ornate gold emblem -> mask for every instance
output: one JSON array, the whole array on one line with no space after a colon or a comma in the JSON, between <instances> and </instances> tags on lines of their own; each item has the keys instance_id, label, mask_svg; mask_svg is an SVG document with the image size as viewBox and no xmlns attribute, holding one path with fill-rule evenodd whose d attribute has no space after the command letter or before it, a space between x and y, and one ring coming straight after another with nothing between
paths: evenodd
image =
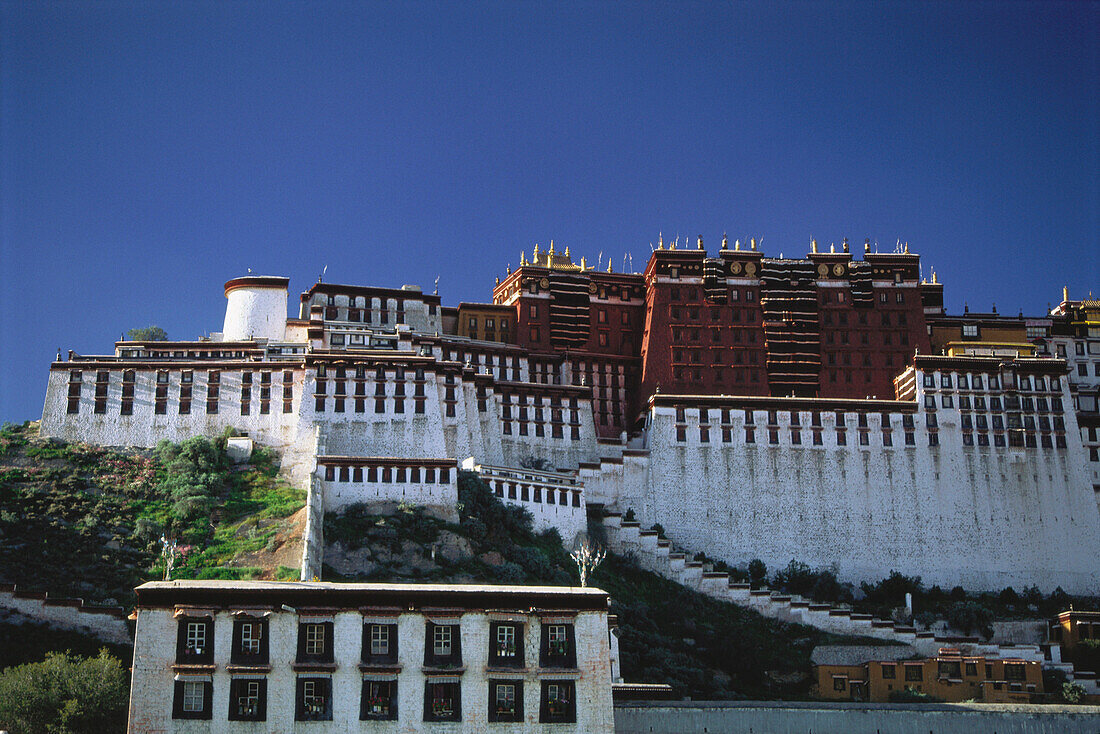
<instances>
[{"instance_id":1,"label":"ornate gold emblem","mask_svg":"<svg viewBox=\"0 0 1100 734\"><path fill-rule=\"evenodd\" d=\"M828 275L829 269L826 264L823 263L818 266L818 273L822 276Z\"/></svg>"},{"instance_id":2,"label":"ornate gold emblem","mask_svg":"<svg viewBox=\"0 0 1100 734\"><path fill-rule=\"evenodd\" d=\"M844 267L840 264L836 264L833 268L834 275L839 276L844 273Z\"/></svg>"},{"instance_id":3,"label":"ornate gold emblem","mask_svg":"<svg viewBox=\"0 0 1100 734\"><path fill-rule=\"evenodd\" d=\"M548 278L545 277L541 279L539 284L542 289L548 289L550 285L550 282Z\"/></svg>"},{"instance_id":4,"label":"ornate gold emblem","mask_svg":"<svg viewBox=\"0 0 1100 734\"><path fill-rule=\"evenodd\" d=\"M746 275L750 276L750 277L754 275L757 269L755 263L749 262L745 267L745 271Z\"/></svg>"},{"instance_id":5,"label":"ornate gold emblem","mask_svg":"<svg viewBox=\"0 0 1100 734\"><path fill-rule=\"evenodd\" d=\"M735 274L739 274L741 271L741 267L740 263L733 262L730 267L731 273Z\"/></svg>"}]
</instances>

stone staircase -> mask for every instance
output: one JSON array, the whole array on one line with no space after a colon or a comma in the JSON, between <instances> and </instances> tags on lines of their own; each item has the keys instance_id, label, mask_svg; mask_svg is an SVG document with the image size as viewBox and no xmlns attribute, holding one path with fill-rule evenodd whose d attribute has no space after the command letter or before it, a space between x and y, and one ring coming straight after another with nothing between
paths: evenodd
<instances>
[{"instance_id":1,"label":"stone staircase","mask_svg":"<svg viewBox=\"0 0 1100 734\"><path fill-rule=\"evenodd\" d=\"M870 637L912 647L915 654L933 656L943 646L965 646L970 654L1038 661L1047 666L1064 670L1071 679L1075 678L1072 666L1061 661L1058 647L1029 644L1016 645L983 643L976 637L957 637L939 636L931 632L919 632L913 627L855 612L848 607L816 602L764 588L752 589L749 584L732 582L727 573L713 570L710 565L690 559L686 553L673 550L671 540L660 538L656 531L641 529L639 522L623 520L620 512L606 512L602 521L610 552L632 556L641 567L711 597L754 610L763 616L786 622L803 624L839 635ZM1094 675L1090 687L1080 680L1089 693L1096 687Z\"/></svg>"}]
</instances>

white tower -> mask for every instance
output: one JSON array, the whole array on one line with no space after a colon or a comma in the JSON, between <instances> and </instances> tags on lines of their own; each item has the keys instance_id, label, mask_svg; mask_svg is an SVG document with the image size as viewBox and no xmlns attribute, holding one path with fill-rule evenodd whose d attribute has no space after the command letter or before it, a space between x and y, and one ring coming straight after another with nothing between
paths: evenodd
<instances>
[{"instance_id":1,"label":"white tower","mask_svg":"<svg viewBox=\"0 0 1100 734\"><path fill-rule=\"evenodd\" d=\"M253 339L266 339L270 341L282 341L285 337L289 278L273 276L247 276L230 280L224 285L227 302L223 331L223 341L237 341Z\"/></svg>"}]
</instances>

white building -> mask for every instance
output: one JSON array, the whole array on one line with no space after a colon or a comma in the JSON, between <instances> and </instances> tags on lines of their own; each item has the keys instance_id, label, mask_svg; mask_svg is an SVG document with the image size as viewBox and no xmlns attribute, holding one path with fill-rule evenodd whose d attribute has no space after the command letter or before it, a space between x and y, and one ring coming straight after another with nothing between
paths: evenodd
<instances>
[{"instance_id":1,"label":"white building","mask_svg":"<svg viewBox=\"0 0 1100 734\"><path fill-rule=\"evenodd\" d=\"M70 355L51 364L42 424L43 435L107 445L142 446L235 429L282 452L284 474L310 491L304 579L320 573L324 545L320 517L354 502L421 504L446 517L456 512L458 466L464 462L481 473L501 499L530 509L538 528L555 527L570 548L585 530L589 504L634 512L646 528L659 522L677 546L737 564L759 557L773 568L794 559L816 566L835 566L845 581L877 580L896 570L942 586L998 590L1009 584L1092 594L1100 591L1100 559L1083 549L1100 547L1100 446L1091 373L1100 346L1084 316L1077 336L1056 341L1049 357L918 357L898 378L895 400L874 400L654 394L642 408L634 435L600 439L592 404L606 388L586 377L584 353L536 354L518 346L446 333L440 298L408 286L399 290L318 283L302 295L298 318L286 319L286 278L250 277L228 281L224 332L198 342L117 342L111 356Z\"/></svg>"},{"instance_id":2,"label":"white building","mask_svg":"<svg viewBox=\"0 0 1100 734\"><path fill-rule=\"evenodd\" d=\"M608 595L599 589L490 586L176 581L147 583L137 588L137 619L128 733L132 734L220 732L506 732L601 734L612 733L612 663L617 654L608 624Z\"/></svg>"}]
</instances>

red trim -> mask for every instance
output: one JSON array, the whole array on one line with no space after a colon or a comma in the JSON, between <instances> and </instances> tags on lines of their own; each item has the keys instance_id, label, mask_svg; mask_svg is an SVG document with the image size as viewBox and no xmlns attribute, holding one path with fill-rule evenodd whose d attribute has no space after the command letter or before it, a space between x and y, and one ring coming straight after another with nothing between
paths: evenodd
<instances>
[{"instance_id":1,"label":"red trim","mask_svg":"<svg viewBox=\"0 0 1100 734\"><path fill-rule=\"evenodd\" d=\"M232 279L226 282L224 287L224 291L226 295L233 290L246 287L275 289L286 290L289 284L289 278L278 276L247 276Z\"/></svg>"}]
</instances>

